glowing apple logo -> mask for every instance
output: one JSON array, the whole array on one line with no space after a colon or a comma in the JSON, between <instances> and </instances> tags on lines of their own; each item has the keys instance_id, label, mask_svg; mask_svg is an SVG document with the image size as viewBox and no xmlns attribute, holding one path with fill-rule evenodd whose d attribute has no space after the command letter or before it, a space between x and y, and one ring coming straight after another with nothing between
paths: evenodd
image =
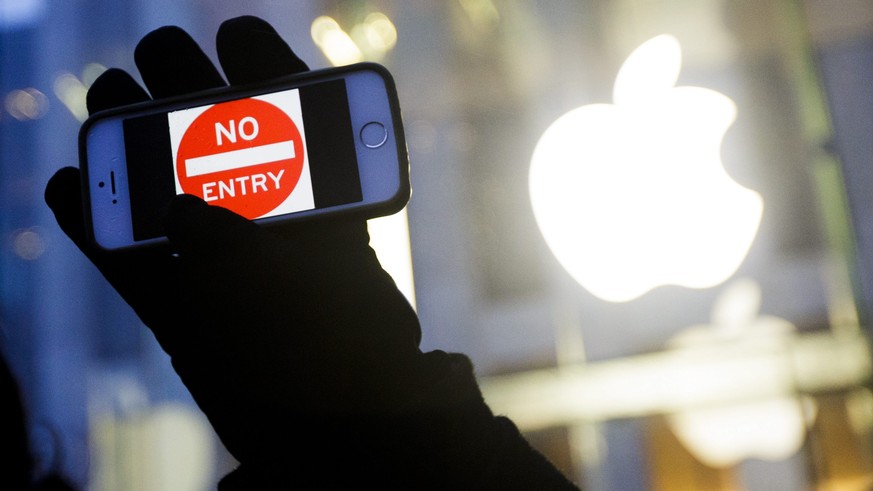
<instances>
[{"instance_id":1,"label":"glowing apple logo","mask_svg":"<svg viewBox=\"0 0 873 491\"><path fill-rule=\"evenodd\" d=\"M576 108L557 119L542 135L533 153L530 171L530 196L535 217L543 236L560 263L585 288L602 299L618 302L631 300L658 286L671 284L693 288L708 288L721 283L734 274L746 255L757 232L764 205L759 194L739 185L725 172L719 155L723 135L736 118L736 104L723 94L700 87L675 87L681 65L681 50L676 38L663 34L642 44L626 59L614 83L614 104L594 104Z\"/></svg>"}]
</instances>

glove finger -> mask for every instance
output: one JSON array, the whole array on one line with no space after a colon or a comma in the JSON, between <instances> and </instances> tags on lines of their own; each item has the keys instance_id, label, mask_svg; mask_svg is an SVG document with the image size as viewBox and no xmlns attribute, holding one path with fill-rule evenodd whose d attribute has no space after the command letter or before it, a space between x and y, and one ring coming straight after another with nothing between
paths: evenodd
<instances>
[{"instance_id":1,"label":"glove finger","mask_svg":"<svg viewBox=\"0 0 873 491\"><path fill-rule=\"evenodd\" d=\"M285 324L290 320L282 316L279 304L270 306L277 292L297 291L300 287L291 285L297 277L295 261L276 252L275 244L256 224L224 208L208 205L201 199L191 195L180 195L172 200L165 225L172 247L177 251L180 274L179 288L185 291L192 310L198 312L200 325L210 326L208 332L200 331L200 337L214 343L215 350L222 351L221 346L241 346L239 325L260 326L266 330ZM255 335L250 341L261 339Z\"/></svg>"},{"instance_id":2,"label":"glove finger","mask_svg":"<svg viewBox=\"0 0 873 491\"><path fill-rule=\"evenodd\" d=\"M201 262L214 261L216 257L237 258L233 263L239 262L239 258L247 258L254 254L262 238L258 237L262 232L257 225L241 216L221 207L207 205L200 197L185 194L173 197L165 223L166 234L175 249L183 259Z\"/></svg>"},{"instance_id":3,"label":"glove finger","mask_svg":"<svg viewBox=\"0 0 873 491\"><path fill-rule=\"evenodd\" d=\"M160 99L227 85L214 65L200 47L187 32L176 26L165 26L150 32L140 41L135 49L134 58L143 80L153 98Z\"/></svg>"},{"instance_id":4,"label":"glove finger","mask_svg":"<svg viewBox=\"0 0 873 491\"><path fill-rule=\"evenodd\" d=\"M148 93L126 72L115 67L106 71L98 77L88 90L86 101L87 107L90 114L103 110L134 103L143 102L149 100Z\"/></svg>"},{"instance_id":5,"label":"glove finger","mask_svg":"<svg viewBox=\"0 0 873 491\"><path fill-rule=\"evenodd\" d=\"M216 38L216 44L219 61L227 79L232 84L244 84L262 81L308 70L307 65L301 60L268 22L253 16L241 16L223 22L219 28Z\"/></svg>"}]
</instances>

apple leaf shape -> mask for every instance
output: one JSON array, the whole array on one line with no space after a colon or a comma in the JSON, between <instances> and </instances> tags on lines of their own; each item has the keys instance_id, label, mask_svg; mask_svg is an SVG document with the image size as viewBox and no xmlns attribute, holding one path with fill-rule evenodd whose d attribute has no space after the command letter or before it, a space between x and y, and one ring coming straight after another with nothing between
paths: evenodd
<instances>
[{"instance_id":1,"label":"apple leaf shape","mask_svg":"<svg viewBox=\"0 0 873 491\"><path fill-rule=\"evenodd\" d=\"M737 116L736 105L727 96L704 87L674 86L681 59L678 43L671 36L660 36L642 45L625 63L616 83L617 104L591 104L573 109L555 120L540 137L532 156L529 180L531 203L538 226L555 257L571 276L592 294L607 301L620 302L632 300L658 286L671 284L692 288L707 288L720 284L736 272L756 236L763 211L761 195L736 183L726 172L720 158L722 138ZM653 57L665 55L667 62Z\"/></svg>"},{"instance_id":2,"label":"apple leaf shape","mask_svg":"<svg viewBox=\"0 0 873 491\"><path fill-rule=\"evenodd\" d=\"M657 98L659 94L665 93L675 86L679 76L682 60L680 44L676 38L668 34L662 34L647 41L634 50L623 63L617 75L613 90L613 99L616 105L630 105Z\"/></svg>"}]
</instances>

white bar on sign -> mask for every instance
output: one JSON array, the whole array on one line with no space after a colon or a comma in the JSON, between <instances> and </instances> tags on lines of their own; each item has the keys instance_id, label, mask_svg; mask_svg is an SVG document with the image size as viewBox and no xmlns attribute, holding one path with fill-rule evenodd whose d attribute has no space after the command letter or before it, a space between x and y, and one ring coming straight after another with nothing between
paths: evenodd
<instances>
[{"instance_id":1,"label":"white bar on sign","mask_svg":"<svg viewBox=\"0 0 873 491\"><path fill-rule=\"evenodd\" d=\"M267 163L294 158L295 154L294 140L289 140L270 144L188 159L185 163L188 178L196 176Z\"/></svg>"}]
</instances>

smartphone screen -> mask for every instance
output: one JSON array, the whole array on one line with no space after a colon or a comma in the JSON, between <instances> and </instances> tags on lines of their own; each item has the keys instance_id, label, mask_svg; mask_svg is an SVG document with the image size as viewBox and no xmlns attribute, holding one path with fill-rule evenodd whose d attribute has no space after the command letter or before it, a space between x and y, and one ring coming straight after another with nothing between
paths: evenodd
<instances>
[{"instance_id":1,"label":"smartphone screen","mask_svg":"<svg viewBox=\"0 0 873 491\"><path fill-rule=\"evenodd\" d=\"M182 193L195 194L210 204L222 206L250 219L262 218L362 201L362 190L345 80L338 79L236 100L125 119L122 124L127 170L133 238L138 242L163 236L163 216L172 197Z\"/></svg>"}]
</instances>

